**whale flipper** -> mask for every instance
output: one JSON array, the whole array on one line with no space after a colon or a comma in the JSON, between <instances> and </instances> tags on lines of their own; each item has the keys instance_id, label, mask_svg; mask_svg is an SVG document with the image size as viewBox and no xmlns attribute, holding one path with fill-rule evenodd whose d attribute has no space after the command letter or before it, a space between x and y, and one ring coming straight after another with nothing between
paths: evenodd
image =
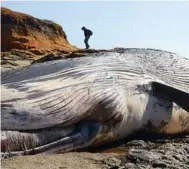
<instances>
[{"instance_id":1,"label":"whale flipper","mask_svg":"<svg viewBox=\"0 0 189 169\"><path fill-rule=\"evenodd\" d=\"M152 82L152 87L154 96L155 95L162 95L171 101L174 102L178 105L185 110L189 112L189 93L185 92L182 91L167 85L159 83L160 82Z\"/></svg>"}]
</instances>

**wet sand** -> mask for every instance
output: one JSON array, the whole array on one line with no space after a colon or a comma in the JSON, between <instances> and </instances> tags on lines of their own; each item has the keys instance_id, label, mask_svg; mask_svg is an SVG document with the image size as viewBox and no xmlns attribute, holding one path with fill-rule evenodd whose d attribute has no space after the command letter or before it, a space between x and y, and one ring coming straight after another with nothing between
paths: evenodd
<instances>
[{"instance_id":1,"label":"wet sand","mask_svg":"<svg viewBox=\"0 0 189 169\"><path fill-rule=\"evenodd\" d=\"M86 152L79 153L75 152L73 153L58 154L52 155L45 155L25 156L20 156L14 157L7 159L2 160L1 163L2 169L86 169L96 169L107 168L107 166L104 162L104 160L106 160L109 158L116 156L116 154L110 153L84 153Z\"/></svg>"},{"instance_id":2,"label":"wet sand","mask_svg":"<svg viewBox=\"0 0 189 169\"><path fill-rule=\"evenodd\" d=\"M1 165L3 169L124 169L122 168L131 169L152 169L156 168L177 169L189 169L189 135L172 138L166 138L147 140L131 140L117 147L104 150L97 153L81 152L76 152L60 154L46 155L21 156L13 157L6 159L2 160Z\"/></svg>"}]
</instances>

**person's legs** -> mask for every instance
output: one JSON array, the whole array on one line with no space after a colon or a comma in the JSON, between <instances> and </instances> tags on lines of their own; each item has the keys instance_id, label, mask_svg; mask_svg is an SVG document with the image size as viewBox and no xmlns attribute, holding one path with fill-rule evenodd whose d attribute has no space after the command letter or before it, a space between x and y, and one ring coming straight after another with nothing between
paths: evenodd
<instances>
[{"instance_id":1,"label":"person's legs","mask_svg":"<svg viewBox=\"0 0 189 169\"><path fill-rule=\"evenodd\" d=\"M86 36L84 42L86 46L86 50L87 49L90 47L88 43L88 41L90 37L91 36L87 36L87 38Z\"/></svg>"}]
</instances>

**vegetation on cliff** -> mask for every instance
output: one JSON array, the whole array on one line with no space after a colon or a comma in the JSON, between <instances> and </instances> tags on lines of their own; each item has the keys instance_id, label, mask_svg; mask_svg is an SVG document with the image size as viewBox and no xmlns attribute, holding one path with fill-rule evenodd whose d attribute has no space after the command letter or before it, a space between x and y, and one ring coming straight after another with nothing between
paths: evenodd
<instances>
[{"instance_id":1,"label":"vegetation on cliff","mask_svg":"<svg viewBox=\"0 0 189 169\"><path fill-rule=\"evenodd\" d=\"M68 52L76 50L77 48L68 42L66 34L61 26L51 21L47 20L42 20L29 15L13 11L3 7L1 9L1 32L2 38L1 36L2 51L6 51L14 49L22 50L26 50L31 52L37 55L43 54L46 52L58 51L63 52Z\"/></svg>"}]
</instances>

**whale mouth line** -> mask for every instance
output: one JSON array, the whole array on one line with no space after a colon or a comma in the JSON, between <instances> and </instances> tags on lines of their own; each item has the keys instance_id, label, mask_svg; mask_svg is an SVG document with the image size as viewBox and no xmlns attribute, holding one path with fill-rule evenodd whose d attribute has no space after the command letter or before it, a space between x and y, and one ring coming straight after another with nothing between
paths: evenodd
<instances>
[{"instance_id":1,"label":"whale mouth line","mask_svg":"<svg viewBox=\"0 0 189 169\"><path fill-rule=\"evenodd\" d=\"M1 150L1 157L4 158L12 156L25 155L45 154L60 153L68 152L69 151L73 151L79 149L85 148L93 142L98 134L102 131L103 125L100 124L96 122L83 122L85 123L80 123L77 125L76 126L72 133L68 135L54 141L50 142L46 144L35 147L33 147L29 149L28 150L23 142L22 150L16 151L12 150L11 151L7 145L6 145L3 151ZM1 146L2 144L2 139L1 141ZM5 140L4 143L5 145ZM1 148L2 149L2 145Z\"/></svg>"}]
</instances>

